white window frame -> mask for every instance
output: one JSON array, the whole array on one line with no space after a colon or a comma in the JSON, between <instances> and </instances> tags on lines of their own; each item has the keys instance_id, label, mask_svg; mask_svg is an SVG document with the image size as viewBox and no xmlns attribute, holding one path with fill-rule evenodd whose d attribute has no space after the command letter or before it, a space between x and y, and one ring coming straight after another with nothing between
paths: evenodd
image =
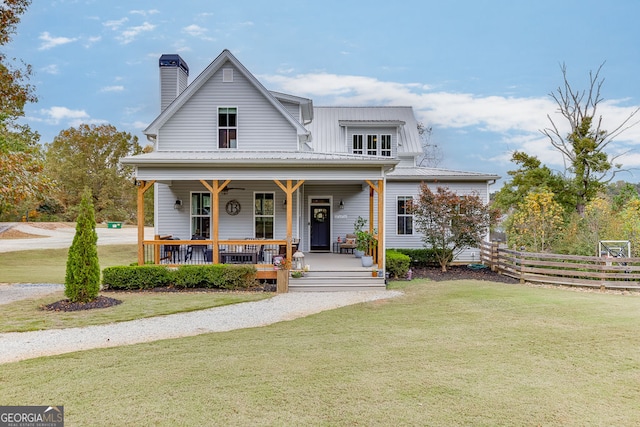
<instances>
[{"instance_id":1,"label":"white window frame","mask_svg":"<svg viewBox=\"0 0 640 427\"><path fill-rule=\"evenodd\" d=\"M234 106L219 106L217 109L217 145L218 149L223 150L230 150L237 149L238 131L238 108ZM231 112L227 110L234 110L235 114L235 125L233 126L229 125L223 126L220 123L220 117L222 113L227 113L227 116ZM235 130L235 139L227 138L229 142L229 147L222 147L221 135L221 131L226 131L226 135Z\"/></svg>"},{"instance_id":2,"label":"white window frame","mask_svg":"<svg viewBox=\"0 0 640 427\"><path fill-rule=\"evenodd\" d=\"M395 211L396 217L396 236L414 236L414 229L415 219L413 214L407 213L406 204L407 201L413 201L415 197L411 196L401 195L396 197ZM411 218L411 232L406 234L406 222L402 233L399 232L400 218ZM403 213L399 213L399 202L404 200L405 204L404 208L405 212Z\"/></svg>"},{"instance_id":3,"label":"white window frame","mask_svg":"<svg viewBox=\"0 0 640 427\"><path fill-rule=\"evenodd\" d=\"M378 154L378 134L367 134L366 150L366 154L370 156L377 156Z\"/></svg>"},{"instance_id":4,"label":"white window frame","mask_svg":"<svg viewBox=\"0 0 640 427\"><path fill-rule=\"evenodd\" d=\"M199 235L209 238L211 237L211 210L212 198L210 192L200 191L192 191L190 194L189 206L190 224L190 229L191 235L189 238L195 234L196 234L196 229L194 229L194 218L207 218L209 221L209 230L208 235L204 230L200 230ZM202 204L202 212L198 213L194 213L194 208L193 199L194 195L199 195L200 199L204 196L208 196L209 200L209 204L208 208Z\"/></svg>"},{"instance_id":5,"label":"white window frame","mask_svg":"<svg viewBox=\"0 0 640 427\"><path fill-rule=\"evenodd\" d=\"M275 192L269 191L257 191L253 193L253 237L257 238L256 222L257 218L271 218L272 230L271 229L272 235L271 237L264 236L260 236L260 238L275 238L275 230L276 226L275 222L276 218L276 201ZM258 215L256 212L257 195L265 195L269 193L272 197L273 203L273 209L271 214L262 214Z\"/></svg>"},{"instance_id":6,"label":"white window frame","mask_svg":"<svg viewBox=\"0 0 640 427\"><path fill-rule=\"evenodd\" d=\"M362 134L353 134L352 139L352 153L355 154L360 154L360 155L364 154L364 135Z\"/></svg>"},{"instance_id":7,"label":"white window frame","mask_svg":"<svg viewBox=\"0 0 640 427\"><path fill-rule=\"evenodd\" d=\"M390 157L392 156L392 135L390 134L381 134L380 137L380 154L381 156Z\"/></svg>"}]
</instances>

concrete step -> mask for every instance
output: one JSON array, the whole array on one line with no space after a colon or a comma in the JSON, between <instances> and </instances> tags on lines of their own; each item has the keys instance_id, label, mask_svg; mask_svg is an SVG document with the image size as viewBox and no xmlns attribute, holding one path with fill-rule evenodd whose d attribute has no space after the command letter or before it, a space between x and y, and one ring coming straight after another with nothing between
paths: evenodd
<instances>
[{"instance_id":1,"label":"concrete step","mask_svg":"<svg viewBox=\"0 0 640 427\"><path fill-rule=\"evenodd\" d=\"M385 279L381 277L372 277L369 271L367 276L362 274L359 276L340 276L320 275L316 276L308 275L302 278L289 278L289 292L323 292L374 290L382 290L386 289Z\"/></svg>"}]
</instances>

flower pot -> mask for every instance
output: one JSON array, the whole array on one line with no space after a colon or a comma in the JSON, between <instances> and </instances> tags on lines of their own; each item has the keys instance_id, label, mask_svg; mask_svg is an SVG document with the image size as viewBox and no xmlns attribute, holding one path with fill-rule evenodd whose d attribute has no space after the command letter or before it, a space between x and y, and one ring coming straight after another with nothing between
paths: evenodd
<instances>
[{"instance_id":1,"label":"flower pot","mask_svg":"<svg viewBox=\"0 0 640 427\"><path fill-rule=\"evenodd\" d=\"M357 250L359 249L354 249L353 252L355 257L357 258L361 258L363 256L365 252L363 251Z\"/></svg>"},{"instance_id":2,"label":"flower pot","mask_svg":"<svg viewBox=\"0 0 640 427\"><path fill-rule=\"evenodd\" d=\"M373 270L372 273L372 277L377 277L378 275L378 274L377 270Z\"/></svg>"},{"instance_id":3,"label":"flower pot","mask_svg":"<svg viewBox=\"0 0 640 427\"><path fill-rule=\"evenodd\" d=\"M361 262L363 267L371 267L373 264L373 258L372 256L364 255L361 258Z\"/></svg>"}]
</instances>

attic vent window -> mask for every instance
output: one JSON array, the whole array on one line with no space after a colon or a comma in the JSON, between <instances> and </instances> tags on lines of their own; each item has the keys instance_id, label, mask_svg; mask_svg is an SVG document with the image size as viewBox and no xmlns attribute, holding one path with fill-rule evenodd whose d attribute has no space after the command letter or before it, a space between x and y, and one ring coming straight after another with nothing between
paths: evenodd
<instances>
[{"instance_id":1,"label":"attic vent window","mask_svg":"<svg viewBox=\"0 0 640 427\"><path fill-rule=\"evenodd\" d=\"M223 69L223 82L233 82L233 69L229 68L225 69Z\"/></svg>"}]
</instances>

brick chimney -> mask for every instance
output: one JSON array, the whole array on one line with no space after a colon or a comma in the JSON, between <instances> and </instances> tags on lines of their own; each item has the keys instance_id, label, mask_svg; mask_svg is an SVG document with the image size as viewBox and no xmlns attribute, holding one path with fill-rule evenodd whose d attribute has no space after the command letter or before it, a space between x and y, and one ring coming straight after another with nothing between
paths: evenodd
<instances>
[{"instance_id":1,"label":"brick chimney","mask_svg":"<svg viewBox=\"0 0 640 427\"><path fill-rule=\"evenodd\" d=\"M165 110L180 94L188 86L188 80L189 68L185 61L177 54L164 54L159 58L160 80L160 96L161 112Z\"/></svg>"}]
</instances>

